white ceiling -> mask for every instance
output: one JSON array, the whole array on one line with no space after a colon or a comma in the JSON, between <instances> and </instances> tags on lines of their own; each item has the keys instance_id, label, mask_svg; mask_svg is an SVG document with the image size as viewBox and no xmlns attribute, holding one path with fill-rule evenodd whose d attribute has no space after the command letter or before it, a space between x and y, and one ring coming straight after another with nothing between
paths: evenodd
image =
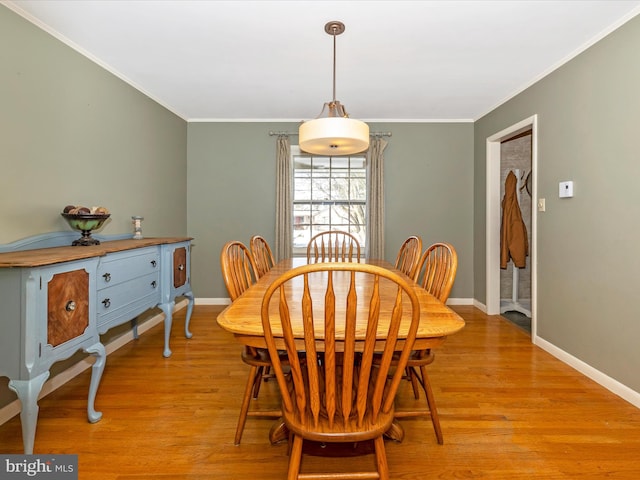
<instances>
[{"instance_id":1,"label":"white ceiling","mask_svg":"<svg viewBox=\"0 0 640 480\"><path fill-rule=\"evenodd\" d=\"M344 104L352 117L368 121L474 121L555 69L640 12L640 0L584 1L580 0L356 1L83 0L7 1L1 2L94 60L186 120L270 120L299 121L317 117L324 102L332 99L333 39L323 30L326 22L337 19L346 25L345 33L337 37L337 65L336 98Z\"/></svg>"}]
</instances>

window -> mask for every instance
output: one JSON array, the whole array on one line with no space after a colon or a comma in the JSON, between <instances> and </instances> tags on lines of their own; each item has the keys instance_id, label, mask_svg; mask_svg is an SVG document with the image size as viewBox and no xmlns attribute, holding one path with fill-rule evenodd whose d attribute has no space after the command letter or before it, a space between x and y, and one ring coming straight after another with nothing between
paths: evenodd
<instances>
[{"instance_id":1,"label":"window","mask_svg":"<svg viewBox=\"0 0 640 480\"><path fill-rule=\"evenodd\" d=\"M364 156L338 157L319 157L301 153L298 147L292 146L294 186L293 205L293 253L306 253L307 244L313 235L328 230L341 230L356 235L364 252L366 244L366 160Z\"/></svg>"}]
</instances>

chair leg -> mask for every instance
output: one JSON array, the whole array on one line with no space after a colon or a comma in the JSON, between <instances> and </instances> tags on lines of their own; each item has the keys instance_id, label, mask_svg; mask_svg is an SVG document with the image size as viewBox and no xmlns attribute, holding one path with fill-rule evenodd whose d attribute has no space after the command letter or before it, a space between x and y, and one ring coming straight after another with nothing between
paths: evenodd
<instances>
[{"instance_id":1,"label":"chair leg","mask_svg":"<svg viewBox=\"0 0 640 480\"><path fill-rule=\"evenodd\" d=\"M422 379L422 383L426 396L432 422L435 432L437 438L438 444L443 445L443 435L439 421L439 417L436 405L435 397L432 390L425 366L421 366L420 368Z\"/></svg>"},{"instance_id":2,"label":"chair leg","mask_svg":"<svg viewBox=\"0 0 640 480\"><path fill-rule=\"evenodd\" d=\"M258 366L253 382L253 398L256 399L258 398L260 388L266 367L264 367L260 366L259 368Z\"/></svg>"},{"instance_id":3,"label":"chair leg","mask_svg":"<svg viewBox=\"0 0 640 480\"><path fill-rule=\"evenodd\" d=\"M245 423L246 423L247 415L251 398L252 391L254 387L257 371L258 370L256 366L251 366L242 402L240 414L236 431L234 444L239 445L240 443Z\"/></svg>"},{"instance_id":4,"label":"chair leg","mask_svg":"<svg viewBox=\"0 0 640 480\"><path fill-rule=\"evenodd\" d=\"M389 474L386 453L383 436L380 436L374 439L375 455L378 474L380 480L389 480Z\"/></svg>"},{"instance_id":5,"label":"chair leg","mask_svg":"<svg viewBox=\"0 0 640 480\"><path fill-rule=\"evenodd\" d=\"M300 472L302 451L303 439L297 435L293 435L293 444L291 449L289 463L287 480L297 480Z\"/></svg>"},{"instance_id":6,"label":"chair leg","mask_svg":"<svg viewBox=\"0 0 640 480\"><path fill-rule=\"evenodd\" d=\"M411 382L414 394L415 399L419 399L419 388L417 376L417 372L415 371L414 367L407 367L407 372L409 379Z\"/></svg>"},{"instance_id":7,"label":"chair leg","mask_svg":"<svg viewBox=\"0 0 640 480\"><path fill-rule=\"evenodd\" d=\"M287 443L287 455L290 456L291 454L294 437L294 435L292 431L289 431Z\"/></svg>"}]
</instances>

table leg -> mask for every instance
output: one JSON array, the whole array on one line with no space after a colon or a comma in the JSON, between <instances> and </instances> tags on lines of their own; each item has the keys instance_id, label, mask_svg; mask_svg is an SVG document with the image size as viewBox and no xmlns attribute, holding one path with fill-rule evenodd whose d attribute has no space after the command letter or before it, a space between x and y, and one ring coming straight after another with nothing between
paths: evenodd
<instances>
[{"instance_id":1,"label":"table leg","mask_svg":"<svg viewBox=\"0 0 640 480\"><path fill-rule=\"evenodd\" d=\"M272 426L269 433L269 437L271 444L276 444L280 442L288 440L289 433L288 429L285 424L283 418L279 418Z\"/></svg>"},{"instance_id":2,"label":"table leg","mask_svg":"<svg viewBox=\"0 0 640 480\"><path fill-rule=\"evenodd\" d=\"M390 428L385 432L385 436L397 442L402 442L404 438L404 430L400 423L395 418Z\"/></svg>"}]
</instances>

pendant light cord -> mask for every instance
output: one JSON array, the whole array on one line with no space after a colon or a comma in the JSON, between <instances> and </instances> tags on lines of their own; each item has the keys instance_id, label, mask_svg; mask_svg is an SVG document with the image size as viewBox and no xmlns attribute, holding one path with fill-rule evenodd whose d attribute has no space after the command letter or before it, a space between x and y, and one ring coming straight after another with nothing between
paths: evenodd
<instances>
[{"instance_id":1,"label":"pendant light cord","mask_svg":"<svg viewBox=\"0 0 640 480\"><path fill-rule=\"evenodd\" d=\"M332 29L333 43L333 102L335 105L336 99L336 34L337 26L334 25Z\"/></svg>"}]
</instances>

